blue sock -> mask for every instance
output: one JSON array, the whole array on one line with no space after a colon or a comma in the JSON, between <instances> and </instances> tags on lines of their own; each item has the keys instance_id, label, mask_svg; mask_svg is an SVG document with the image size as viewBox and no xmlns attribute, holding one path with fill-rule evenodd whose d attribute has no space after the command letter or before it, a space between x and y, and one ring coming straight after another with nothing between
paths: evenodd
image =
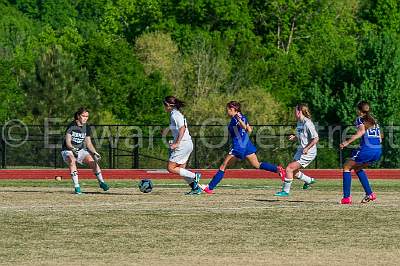
<instances>
[{"instance_id":1,"label":"blue sock","mask_svg":"<svg viewBox=\"0 0 400 266\"><path fill-rule=\"evenodd\" d=\"M218 170L218 171L215 175L210 182L208 186L209 188L209 189L213 190L218 184L222 179L224 175L224 171L220 170Z\"/></svg>"},{"instance_id":2,"label":"blue sock","mask_svg":"<svg viewBox=\"0 0 400 266\"><path fill-rule=\"evenodd\" d=\"M351 191L351 180L352 182L351 172L343 172L343 197L346 198L350 197Z\"/></svg>"},{"instance_id":3,"label":"blue sock","mask_svg":"<svg viewBox=\"0 0 400 266\"><path fill-rule=\"evenodd\" d=\"M272 172L277 173L278 169L277 171L277 167L276 165L264 162L261 162L260 166L260 170L261 169Z\"/></svg>"},{"instance_id":4,"label":"blue sock","mask_svg":"<svg viewBox=\"0 0 400 266\"><path fill-rule=\"evenodd\" d=\"M364 170L361 170L357 172L356 173L367 195L370 195L372 192L372 190L369 183L368 178Z\"/></svg>"}]
</instances>

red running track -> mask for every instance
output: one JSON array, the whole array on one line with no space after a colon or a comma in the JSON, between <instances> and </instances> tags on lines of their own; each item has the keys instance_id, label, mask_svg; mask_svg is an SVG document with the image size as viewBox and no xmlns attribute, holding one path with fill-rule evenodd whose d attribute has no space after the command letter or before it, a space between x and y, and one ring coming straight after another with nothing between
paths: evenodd
<instances>
[{"instance_id":1,"label":"red running track","mask_svg":"<svg viewBox=\"0 0 400 266\"><path fill-rule=\"evenodd\" d=\"M181 179L180 176L168 173L166 170L158 169L153 170L149 169L102 169L103 175L106 179L141 179L145 178L154 179ZM57 175L67 179L70 177L68 169L0 169L0 179L54 179ZM271 173L266 171L254 169L234 169L226 171L225 178L247 178L254 179L261 178L278 179L277 174ZM342 179L342 169L311 169L309 170L304 170L304 173L318 179ZM371 169L366 171L370 179L400 179L400 169ZM79 169L79 177L82 179L93 179L95 178L90 169ZM202 173L202 178L210 178L215 174L216 170L214 169L201 169L197 170L194 170Z\"/></svg>"}]
</instances>

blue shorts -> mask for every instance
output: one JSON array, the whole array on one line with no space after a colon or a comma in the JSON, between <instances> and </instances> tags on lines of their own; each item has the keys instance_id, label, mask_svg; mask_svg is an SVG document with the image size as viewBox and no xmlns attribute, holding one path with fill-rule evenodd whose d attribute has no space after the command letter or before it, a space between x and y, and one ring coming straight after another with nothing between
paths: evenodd
<instances>
[{"instance_id":1,"label":"blue shorts","mask_svg":"<svg viewBox=\"0 0 400 266\"><path fill-rule=\"evenodd\" d=\"M369 164L377 161L380 159L382 152L382 150L378 148L374 149L370 149L360 148L359 149L353 150L351 159L355 161L358 164Z\"/></svg>"},{"instance_id":2,"label":"blue shorts","mask_svg":"<svg viewBox=\"0 0 400 266\"><path fill-rule=\"evenodd\" d=\"M253 145L251 141L248 141L248 142L245 148L241 147L240 145L236 145L230 150L229 154L233 155L237 158L241 160L245 159L247 156L252 154L256 152L257 150L257 148Z\"/></svg>"}]
</instances>

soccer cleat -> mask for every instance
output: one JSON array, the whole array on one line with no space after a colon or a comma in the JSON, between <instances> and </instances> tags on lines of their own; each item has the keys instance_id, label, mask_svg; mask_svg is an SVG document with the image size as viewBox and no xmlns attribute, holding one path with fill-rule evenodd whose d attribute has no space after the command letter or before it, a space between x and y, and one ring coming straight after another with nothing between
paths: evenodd
<instances>
[{"instance_id":1,"label":"soccer cleat","mask_svg":"<svg viewBox=\"0 0 400 266\"><path fill-rule=\"evenodd\" d=\"M370 195L366 195L362 200L361 203L368 203L368 202L376 200L376 198L377 198L375 193L371 193Z\"/></svg>"},{"instance_id":2,"label":"soccer cleat","mask_svg":"<svg viewBox=\"0 0 400 266\"><path fill-rule=\"evenodd\" d=\"M184 194L187 195L200 195L202 192L202 190L199 186L197 189L193 189L186 193Z\"/></svg>"},{"instance_id":3,"label":"soccer cleat","mask_svg":"<svg viewBox=\"0 0 400 266\"><path fill-rule=\"evenodd\" d=\"M74 193L78 195L82 194L82 192L80 187L75 187L74 192Z\"/></svg>"},{"instance_id":4,"label":"soccer cleat","mask_svg":"<svg viewBox=\"0 0 400 266\"><path fill-rule=\"evenodd\" d=\"M104 182L99 182L99 187L103 189L103 191L108 191L109 190L109 186Z\"/></svg>"},{"instance_id":5,"label":"soccer cleat","mask_svg":"<svg viewBox=\"0 0 400 266\"><path fill-rule=\"evenodd\" d=\"M303 190L306 190L310 188L312 184L313 184L317 181L313 178L312 178L310 183L306 183L306 181L303 185Z\"/></svg>"},{"instance_id":6,"label":"soccer cleat","mask_svg":"<svg viewBox=\"0 0 400 266\"><path fill-rule=\"evenodd\" d=\"M277 167L277 170L278 174L282 181L284 181L286 177L286 172L284 168L280 165Z\"/></svg>"},{"instance_id":7,"label":"soccer cleat","mask_svg":"<svg viewBox=\"0 0 400 266\"><path fill-rule=\"evenodd\" d=\"M274 196L283 197L288 197L289 195L289 193L284 191L280 191L276 193L275 192Z\"/></svg>"},{"instance_id":8,"label":"soccer cleat","mask_svg":"<svg viewBox=\"0 0 400 266\"><path fill-rule=\"evenodd\" d=\"M343 198L342 198L340 203L343 204L351 204L352 202L352 198L350 195L349 197Z\"/></svg>"},{"instance_id":9,"label":"soccer cleat","mask_svg":"<svg viewBox=\"0 0 400 266\"><path fill-rule=\"evenodd\" d=\"M213 190L211 189L209 189L208 185L199 185L202 190L203 191L208 194L213 194Z\"/></svg>"}]
</instances>

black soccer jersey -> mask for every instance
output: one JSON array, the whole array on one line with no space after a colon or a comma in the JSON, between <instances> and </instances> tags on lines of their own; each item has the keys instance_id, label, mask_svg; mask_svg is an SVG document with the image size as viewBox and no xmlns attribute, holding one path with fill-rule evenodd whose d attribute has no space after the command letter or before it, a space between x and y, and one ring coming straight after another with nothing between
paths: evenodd
<instances>
[{"instance_id":1,"label":"black soccer jersey","mask_svg":"<svg viewBox=\"0 0 400 266\"><path fill-rule=\"evenodd\" d=\"M87 124L80 126L77 125L76 121L72 121L68 126L65 132L65 134L71 134L72 137L71 142L73 146L74 147L80 149L78 150L85 148L85 138L91 136L91 130L89 125ZM64 138L63 144L62 146L62 150L69 150L66 145L66 139Z\"/></svg>"}]
</instances>

